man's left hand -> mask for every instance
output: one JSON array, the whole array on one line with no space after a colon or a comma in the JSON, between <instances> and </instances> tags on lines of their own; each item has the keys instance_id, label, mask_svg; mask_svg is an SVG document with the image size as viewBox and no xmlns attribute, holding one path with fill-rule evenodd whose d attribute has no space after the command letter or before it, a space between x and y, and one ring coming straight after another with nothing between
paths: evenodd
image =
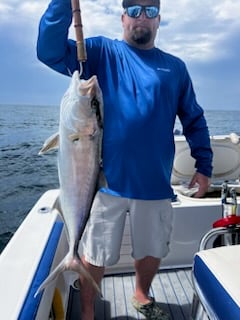
<instances>
[{"instance_id":1,"label":"man's left hand","mask_svg":"<svg viewBox=\"0 0 240 320\"><path fill-rule=\"evenodd\" d=\"M189 185L189 188L192 188L197 184L199 188L198 189L198 190L194 195L195 198L202 198L208 190L208 188L210 184L210 178L198 172L196 172L193 177Z\"/></svg>"}]
</instances>

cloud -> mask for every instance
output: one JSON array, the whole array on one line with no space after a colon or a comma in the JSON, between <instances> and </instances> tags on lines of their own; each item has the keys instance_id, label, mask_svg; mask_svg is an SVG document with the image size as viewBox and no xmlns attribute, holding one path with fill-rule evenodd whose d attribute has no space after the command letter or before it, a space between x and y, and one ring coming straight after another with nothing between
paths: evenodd
<instances>
[{"instance_id":1,"label":"cloud","mask_svg":"<svg viewBox=\"0 0 240 320\"><path fill-rule=\"evenodd\" d=\"M38 13L43 11L46 7L48 2L44 0L44 1L34 1L27 0L29 1L9 0L1 0L0 9L0 22L1 24L6 22L6 21L10 22L13 24L18 24L20 18L20 21L23 20L29 23L36 20L36 17L38 17ZM9 21L10 19L14 19L10 21Z\"/></svg>"},{"instance_id":2,"label":"cloud","mask_svg":"<svg viewBox=\"0 0 240 320\"><path fill-rule=\"evenodd\" d=\"M218 105L227 97L238 108L238 86L240 75L240 65L239 60L240 44L239 40L240 28L240 0L178 0L161 0L161 22L156 42L156 46L181 58L186 62L201 101L211 101L211 106ZM10 70L15 73L16 91L20 97L22 92L33 85L33 77L37 78L37 87L32 86L32 100L35 94L41 100L41 93L50 90L57 92L66 83L61 76L41 64L36 57L36 44L39 20L48 5L49 0L1 0L0 7L0 36L1 46L0 57L2 64L2 71L0 75L0 80L4 85L4 100L12 99ZM81 0L83 31L85 37L103 35L112 38L122 39L121 13L122 14L121 0ZM75 30L71 26L70 37L75 39ZM0 91L0 104L3 95ZM213 90L217 90L217 95ZM54 87L51 81L55 83Z\"/></svg>"},{"instance_id":3,"label":"cloud","mask_svg":"<svg viewBox=\"0 0 240 320\"><path fill-rule=\"evenodd\" d=\"M87 0L83 0L81 3L82 18L84 30L85 37L95 36L99 35L103 35L112 38L121 38L122 31L121 26L121 21L120 19L122 11L121 6L121 1L106 0L92 1ZM71 36L74 37L74 31L72 27Z\"/></svg>"},{"instance_id":4,"label":"cloud","mask_svg":"<svg viewBox=\"0 0 240 320\"><path fill-rule=\"evenodd\" d=\"M239 17L240 8L240 4L239 1L235 0L225 0L223 1L222 1L215 3L214 12L215 12L218 19L224 21L229 20L234 21L238 19Z\"/></svg>"},{"instance_id":5,"label":"cloud","mask_svg":"<svg viewBox=\"0 0 240 320\"><path fill-rule=\"evenodd\" d=\"M171 0L163 0L161 6L162 21L157 41L157 45L175 54L183 57L183 59L204 61L218 59L225 55L228 55L230 50L226 46L216 53L216 49L230 37L232 37L240 31L240 1L236 0L220 0L216 2L215 0L183 0L179 1ZM121 4L121 0L81 0L82 17L84 28L84 37L99 35L104 35L113 38L121 39L122 33L121 22L120 18L122 11ZM21 37L23 41L36 40L36 34L39 20L42 14L47 7L48 1L44 0L40 1L21 0L1 0L0 9L0 24L4 24L13 30L15 27L16 39L18 36L18 30L24 30L25 37ZM70 33L71 38L75 38L75 31L72 26Z\"/></svg>"},{"instance_id":6,"label":"cloud","mask_svg":"<svg viewBox=\"0 0 240 320\"><path fill-rule=\"evenodd\" d=\"M240 19L240 2L236 0L234 1L225 1L205 0L199 1L187 0L177 1L169 0L163 2L162 16L167 22L164 32L160 32L163 39L158 41L169 51L177 54L188 60L194 60L205 61L219 59L227 55L229 51L228 48L224 47L219 51L220 45L226 41L228 37L238 33L239 35L240 27L239 23Z\"/></svg>"}]
</instances>

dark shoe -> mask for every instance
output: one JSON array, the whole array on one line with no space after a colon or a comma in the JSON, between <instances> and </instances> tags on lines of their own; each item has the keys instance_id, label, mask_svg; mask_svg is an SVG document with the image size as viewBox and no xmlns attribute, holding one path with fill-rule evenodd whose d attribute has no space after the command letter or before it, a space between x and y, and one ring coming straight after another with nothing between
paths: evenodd
<instances>
[{"instance_id":1,"label":"dark shoe","mask_svg":"<svg viewBox=\"0 0 240 320\"><path fill-rule=\"evenodd\" d=\"M137 301L135 297L133 297L132 300L132 304L135 309L141 313L149 320L170 320L170 318L169 314L164 311L160 308L160 304L156 302L154 298L151 297L151 302L150 302L146 304L141 304L141 303Z\"/></svg>"}]
</instances>

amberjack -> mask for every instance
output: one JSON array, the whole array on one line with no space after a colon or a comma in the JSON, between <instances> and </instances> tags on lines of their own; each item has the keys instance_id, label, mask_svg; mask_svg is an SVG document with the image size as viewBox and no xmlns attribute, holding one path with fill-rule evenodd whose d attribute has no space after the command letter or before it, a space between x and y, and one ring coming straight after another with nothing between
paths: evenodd
<instances>
[{"instance_id":1,"label":"amberjack","mask_svg":"<svg viewBox=\"0 0 240 320\"><path fill-rule=\"evenodd\" d=\"M84 267L78 253L78 246L86 224L96 190L100 171L103 115L103 102L102 93L96 76L92 76L89 80L81 80L78 71L74 71L70 85L63 97L61 103L60 111L59 132L47 139L39 153L42 154L53 148L58 148L58 171L60 188L59 203L60 212L65 225L66 232L69 244L69 251L67 255L38 288L36 295L42 290L63 271L67 270L71 270L76 272L87 278L92 285L99 291L98 286Z\"/></svg>"}]
</instances>

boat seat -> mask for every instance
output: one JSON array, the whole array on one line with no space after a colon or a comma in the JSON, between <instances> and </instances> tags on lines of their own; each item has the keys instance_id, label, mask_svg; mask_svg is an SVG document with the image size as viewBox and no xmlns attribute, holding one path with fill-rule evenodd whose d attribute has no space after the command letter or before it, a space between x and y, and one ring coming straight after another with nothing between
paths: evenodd
<instances>
[{"instance_id":1,"label":"boat seat","mask_svg":"<svg viewBox=\"0 0 240 320\"><path fill-rule=\"evenodd\" d=\"M240 278L239 274L240 258L240 245L233 245L231 246L226 246L200 251L195 255L192 275L195 292L194 296L191 316L194 320L198 319L199 305L201 304L211 320L217 319L218 320L235 320L240 319Z\"/></svg>"}]
</instances>

